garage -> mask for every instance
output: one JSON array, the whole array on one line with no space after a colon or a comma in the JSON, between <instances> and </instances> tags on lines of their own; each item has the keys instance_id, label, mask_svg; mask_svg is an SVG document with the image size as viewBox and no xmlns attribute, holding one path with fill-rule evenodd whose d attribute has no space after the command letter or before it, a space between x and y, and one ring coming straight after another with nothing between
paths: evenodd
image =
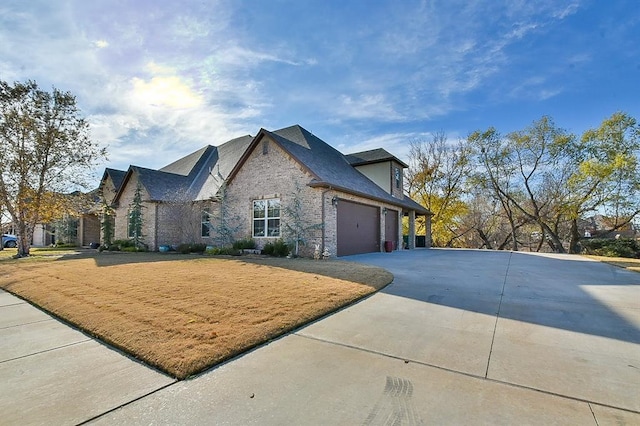
<instances>
[{"instance_id":1,"label":"garage","mask_svg":"<svg viewBox=\"0 0 640 426\"><path fill-rule=\"evenodd\" d=\"M337 255L342 256L380 251L380 227L379 208L374 206L367 205L344 200L339 200L337 208Z\"/></svg>"}]
</instances>

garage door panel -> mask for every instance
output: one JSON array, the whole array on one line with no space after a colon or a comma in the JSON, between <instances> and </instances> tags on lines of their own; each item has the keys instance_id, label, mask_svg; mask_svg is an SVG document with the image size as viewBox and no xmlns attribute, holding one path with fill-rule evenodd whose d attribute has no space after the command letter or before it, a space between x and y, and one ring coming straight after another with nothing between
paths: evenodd
<instances>
[{"instance_id":1,"label":"garage door panel","mask_svg":"<svg viewBox=\"0 0 640 426\"><path fill-rule=\"evenodd\" d=\"M337 214L338 214L337 228L338 238L338 256L343 256L347 255L380 251L379 209L377 207L341 200L339 201Z\"/></svg>"}]
</instances>

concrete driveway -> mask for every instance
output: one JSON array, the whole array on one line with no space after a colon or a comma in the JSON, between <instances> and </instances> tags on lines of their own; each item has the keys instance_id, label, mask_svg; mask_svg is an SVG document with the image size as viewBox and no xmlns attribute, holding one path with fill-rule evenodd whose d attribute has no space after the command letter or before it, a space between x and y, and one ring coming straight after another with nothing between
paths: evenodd
<instances>
[{"instance_id":1,"label":"concrete driveway","mask_svg":"<svg viewBox=\"0 0 640 426\"><path fill-rule=\"evenodd\" d=\"M464 424L640 424L640 275L578 257L483 251L433 249L351 256L349 260L384 266L396 275L393 284L368 299L255 350L191 380L175 382L140 365L117 368L101 373L92 370L103 363L100 357L93 368L82 350L55 357L56 349L15 356L4 362L4 333L13 326L0 327L0 412L19 423L46 423L46 414L57 415L55 424L72 424L87 420L99 424L352 424L375 425ZM31 379L38 390L21 385L19 375L30 377L53 359L63 364L69 377L50 375L40 380ZM48 401L47 389L57 392L57 411L47 405L40 409L41 400ZM82 341L80 332L66 347L98 343ZM120 357L116 363L134 363L101 345L101 350ZM74 401L78 407L65 417ZM0 305L0 315L7 315Z\"/></svg>"}]
</instances>

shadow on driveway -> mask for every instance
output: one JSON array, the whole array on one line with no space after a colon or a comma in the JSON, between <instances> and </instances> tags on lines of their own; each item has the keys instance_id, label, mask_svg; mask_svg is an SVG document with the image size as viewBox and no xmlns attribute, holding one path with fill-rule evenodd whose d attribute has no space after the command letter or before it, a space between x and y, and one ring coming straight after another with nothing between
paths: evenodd
<instances>
[{"instance_id":1,"label":"shadow on driveway","mask_svg":"<svg viewBox=\"0 0 640 426\"><path fill-rule=\"evenodd\" d=\"M573 255L554 255L454 249L419 249L389 253L378 253L350 256L342 259L381 266L393 273L395 278L393 284L384 289L383 293L479 313L535 324L634 343L640 343L640 331L636 324L640 322L640 274Z\"/></svg>"}]
</instances>

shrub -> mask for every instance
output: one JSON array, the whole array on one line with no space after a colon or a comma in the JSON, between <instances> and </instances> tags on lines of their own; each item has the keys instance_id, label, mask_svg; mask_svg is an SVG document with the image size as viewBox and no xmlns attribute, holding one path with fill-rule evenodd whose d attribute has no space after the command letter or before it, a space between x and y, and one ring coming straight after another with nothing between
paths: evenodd
<instances>
[{"instance_id":1,"label":"shrub","mask_svg":"<svg viewBox=\"0 0 640 426\"><path fill-rule=\"evenodd\" d=\"M593 239L581 241L582 248L584 253L588 254L611 257L618 257L635 258L640 257L640 246L636 240L627 238L621 238L619 239Z\"/></svg>"},{"instance_id":2,"label":"shrub","mask_svg":"<svg viewBox=\"0 0 640 426\"><path fill-rule=\"evenodd\" d=\"M55 246L57 248L74 248L78 246L74 243L56 243Z\"/></svg>"},{"instance_id":3,"label":"shrub","mask_svg":"<svg viewBox=\"0 0 640 426\"><path fill-rule=\"evenodd\" d=\"M182 254L187 254L191 253L191 245L186 243L182 243L177 246L176 251Z\"/></svg>"},{"instance_id":4,"label":"shrub","mask_svg":"<svg viewBox=\"0 0 640 426\"><path fill-rule=\"evenodd\" d=\"M238 240L233 243L233 249L237 250L250 249L255 249L256 245L254 240L250 238L245 238L247 239Z\"/></svg>"},{"instance_id":5,"label":"shrub","mask_svg":"<svg viewBox=\"0 0 640 426\"><path fill-rule=\"evenodd\" d=\"M291 247L287 243L280 239L272 243L266 243L262 251L263 254L278 257L284 257L288 256L291 251Z\"/></svg>"},{"instance_id":6,"label":"shrub","mask_svg":"<svg viewBox=\"0 0 640 426\"><path fill-rule=\"evenodd\" d=\"M262 254L272 256L274 255L274 244L272 243L266 243L263 248L262 250Z\"/></svg>"},{"instance_id":7,"label":"shrub","mask_svg":"<svg viewBox=\"0 0 640 426\"><path fill-rule=\"evenodd\" d=\"M113 241L112 245L118 246L120 250L121 250L126 247L135 247L135 244L133 240L125 239L120 239L122 240L117 240Z\"/></svg>"},{"instance_id":8,"label":"shrub","mask_svg":"<svg viewBox=\"0 0 640 426\"><path fill-rule=\"evenodd\" d=\"M207 248L206 244L200 243L183 243L176 246L176 251L182 254L197 253L201 254L205 252Z\"/></svg>"},{"instance_id":9,"label":"shrub","mask_svg":"<svg viewBox=\"0 0 640 426\"><path fill-rule=\"evenodd\" d=\"M210 255L239 255L242 253L237 249L229 247L211 247L206 249L206 253Z\"/></svg>"},{"instance_id":10,"label":"shrub","mask_svg":"<svg viewBox=\"0 0 640 426\"><path fill-rule=\"evenodd\" d=\"M206 244L200 243L195 243L190 245L190 251L193 253L199 253L201 254L205 252L206 248Z\"/></svg>"},{"instance_id":11,"label":"shrub","mask_svg":"<svg viewBox=\"0 0 640 426\"><path fill-rule=\"evenodd\" d=\"M144 247L127 246L121 248L121 251L126 252L145 252L148 250Z\"/></svg>"}]
</instances>

